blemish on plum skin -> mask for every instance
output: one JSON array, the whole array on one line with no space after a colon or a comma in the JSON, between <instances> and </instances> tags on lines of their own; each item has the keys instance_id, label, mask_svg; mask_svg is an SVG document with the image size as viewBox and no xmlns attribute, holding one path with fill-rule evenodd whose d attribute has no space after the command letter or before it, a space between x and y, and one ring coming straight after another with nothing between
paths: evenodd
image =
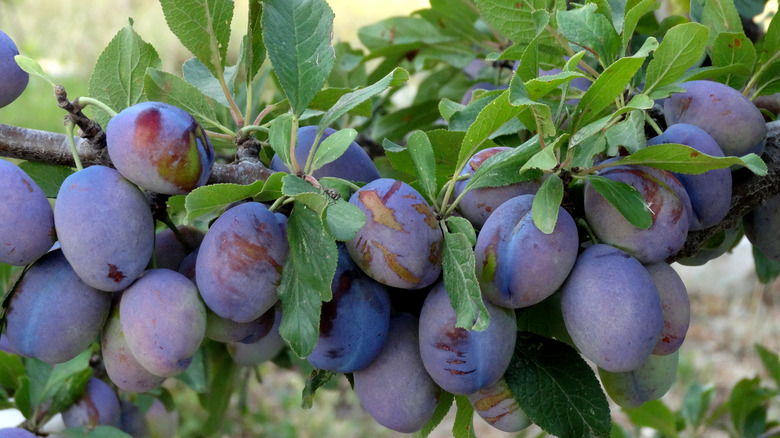
<instances>
[{"instance_id":1,"label":"blemish on plum skin","mask_svg":"<svg viewBox=\"0 0 780 438\"><path fill-rule=\"evenodd\" d=\"M395 212L396 211L386 206L387 198L387 194L381 198L376 190L366 190L358 192L358 199L372 214L372 218L373 222L380 224L397 231L405 231L402 225L395 217Z\"/></svg>"},{"instance_id":2,"label":"blemish on plum skin","mask_svg":"<svg viewBox=\"0 0 780 438\"><path fill-rule=\"evenodd\" d=\"M22 180L25 185L27 186L28 190L28 191L32 193L34 190L30 182L23 178Z\"/></svg>"},{"instance_id":3,"label":"blemish on plum skin","mask_svg":"<svg viewBox=\"0 0 780 438\"><path fill-rule=\"evenodd\" d=\"M117 266L113 264L107 263L109 270L107 277L111 279L116 283L120 283L122 281L126 278L122 271L119 270Z\"/></svg>"}]
</instances>

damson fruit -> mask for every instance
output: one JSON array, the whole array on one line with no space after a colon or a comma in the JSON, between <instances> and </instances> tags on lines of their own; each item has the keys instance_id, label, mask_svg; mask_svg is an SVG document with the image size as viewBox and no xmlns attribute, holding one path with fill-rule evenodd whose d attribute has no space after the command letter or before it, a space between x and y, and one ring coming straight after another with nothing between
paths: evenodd
<instances>
[{"instance_id":1,"label":"damson fruit","mask_svg":"<svg viewBox=\"0 0 780 438\"><path fill-rule=\"evenodd\" d=\"M157 268L162 268L177 271L185 258L194 250L198 248L202 241L204 236L203 232L193 226L187 225L178 225L177 230L185 242L182 242L172 229L166 228L155 235L154 255Z\"/></svg>"},{"instance_id":2,"label":"damson fruit","mask_svg":"<svg viewBox=\"0 0 780 438\"><path fill-rule=\"evenodd\" d=\"M119 401L113 389L106 383L99 379L92 377L87 383L84 393L69 408L62 412L63 421L66 427L82 427L93 428L100 425L118 426L120 417L120 408Z\"/></svg>"},{"instance_id":3,"label":"damson fruit","mask_svg":"<svg viewBox=\"0 0 780 438\"><path fill-rule=\"evenodd\" d=\"M136 360L127 343L120 320L119 300L113 306L103 330L101 337L101 347L103 363L109 378L116 386L124 390L134 392L147 392L159 387L167 378L155 375L148 371Z\"/></svg>"},{"instance_id":4,"label":"damson fruit","mask_svg":"<svg viewBox=\"0 0 780 438\"><path fill-rule=\"evenodd\" d=\"M561 290L561 306L565 324L574 343L583 355L600 367L611 372L625 372L637 369L647 360L658 342L664 323L659 294L651 276L642 264L622 250L603 244L598 244L588 248L580 254L572 271Z\"/></svg>"},{"instance_id":5,"label":"damson fruit","mask_svg":"<svg viewBox=\"0 0 780 438\"><path fill-rule=\"evenodd\" d=\"M52 208L46 196L37 184L19 167L8 161L0 160L0 214L0 263L20 266L32 263L48 251L56 240ZM0 51L2 45L0 41Z\"/></svg>"},{"instance_id":6,"label":"damson fruit","mask_svg":"<svg viewBox=\"0 0 780 438\"><path fill-rule=\"evenodd\" d=\"M271 308L258 318L252 321L245 323L240 323L220 317L207 308L207 322L205 334L207 338L220 342L238 342L248 344L258 341L267 335L271 330L275 321L275 310Z\"/></svg>"},{"instance_id":7,"label":"damson fruit","mask_svg":"<svg viewBox=\"0 0 780 438\"><path fill-rule=\"evenodd\" d=\"M150 260L154 245L154 221L147 199L141 191L112 168L95 165L67 176L60 188L54 210L54 219L63 253L75 271L84 282L95 288L105 291L117 291L125 289L143 272Z\"/></svg>"},{"instance_id":8,"label":"damson fruit","mask_svg":"<svg viewBox=\"0 0 780 438\"><path fill-rule=\"evenodd\" d=\"M333 296L331 300L322 304L320 323L320 332L318 342L307 360L316 368L346 373L365 368L380 352L387 338L390 316L390 300L386 286L370 278L357 267L343 246L339 246L338 266L331 287Z\"/></svg>"},{"instance_id":9,"label":"damson fruit","mask_svg":"<svg viewBox=\"0 0 780 438\"><path fill-rule=\"evenodd\" d=\"M154 269L146 272L133 285L123 292L120 302L120 321L127 344L136 360L148 371L158 376L169 377L182 373L192 361L192 357L204 339L206 324L206 310L198 295L198 290L192 282L177 272L164 269Z\"/></svg>"},{"instance_id":10,"label":"damson fruit","mask_svg":"<svg viewBox=\"0 0 780 438\"><path fill-rule=\"evenodd\" d=\"M329 177L336 177L352 181L369 182L380 178L378 170L369 156L354 140L340 157L316 170L311 175L316 178ZM297 132L297 140L295 154L297 162L303 167L314 142L318 126L313 125L299 128ZM290 173L289 169L277 155L273 157L270 169ZM320 143L337 131L332 128L326 128L321 138Z\"/></svg>"},{"instance_id":11,"label":"damson fruit","mask_svg":"<svg viewBox=\"0 0 780 438\"><path fill-rule=\"evenodd\" d=\"M388 338L381 352L369 366L354 373L354 389L364 409L381 425L395 431L403 433L412 433L419 430L430 420L436 408L440 391L426 371L421 360L418 333L418 319L409 313L400 313L391 319Z\"/></svg>"},{"instance_id":12,"label":"damson fruit","mask_svg":"<svg viewBox=\"0 0 780 438\"><path fill-rule=\"evenodd\" d=\"M499 430L506 432L517 432L530 426L531 422L519 405L506 380L502 377L497 382L474 393L468 395L468 398L474 409L487 423Z\"/></svg>"},{"instance_id":13,"label":"damson fruit","mask_svg":"<svg viewBox=\"0 0 780 438\"><path fill-rule=\"evenodd\" d=\"M367 221L352 240L346 242L347 249L358 266L373 279L390 286L407 289L421 289L434 283L441 273L443 237L436 215L422 196L408 184L398 180L383 178L369 183L353 194L349 202L359 207L366 215Z\"/></svg>"},{"instance_id":14,"label":"damson fruit","mask_svg":"<svg viewBox=\"0 0 780 438\"><path fill-rule=\"evenodd\" d=\"M37 436L31 432L25 429L16 427L6 428L0 429L0 438L37 438Z\"/></svg>"},{"instance_id":15,"label":"damson fruit","mask_svg":"<svg viewBox=\"0 0 780 438\"><path fill-rule=\"evenodd\" d=\"M96 340L106 320L111 302L111 294L94 289L83 282L70 266L60 250L55 250L43 256L31 266L15 289L6 314L6 334L10 343L21 355L36 358L48 363L62 363L74 358Z\"/></svg>"},{"instance_id":16,"label":"damson fruit","mask_svg":"<svg viewBox=\"0 0 780 438\"><path fill-rule=\"evenodd\" d=\"M18 98L26 88L29 81L29 74L22 70L19 66L14 58L19 52L13 40L4 32L0 29L0 108L5 107Z\"/></svg>"},{"instance_id":17,"label":"damson fruit","mask_svg":"<svg viewBox=\"0 0 780 438\"><path fill-rule=\"evenodd\" d=\"M691 217L691 230L697 230L707 228L720 223L728 212L731 204L732 180L731 169L726 168L712 170L696 175L673 173L683 186L689 197L693 213ZM648 146L669 143L674 143L686 145L706 154L717 157L723 157L724 153L712 137L699 127L683 123L679 123L670 126L660 135L651 139L647 142Z\"/></svg>"},{"instance_id":18,"label":"damson fruit","mask_svg":"<svg viewBox=\"0 0 780 438\"><path fill-rule=\"evenodd\" d=\"M743 219L744 232L749 241L767 257L777 262L780 262L780 195L776 195L766 200L763 204L757 207L747 214Z\"/></svg>"},{"instance_id":19,"label":"damson fruit","mask_svg":"<svg viewBox=\"0 0 780 438\"><path fill-rule=\"evenodd\" d=\"M669 265L664 262L645 266L652 278L658 290L662 308L664 326L657 344L652 352L656 355L667 355L677 351L684 341L690 322L690 302L685 285L675 270Z\"/></svg>"},{"instance_id":20,"label":"damson fruit","mask_svg":"<svg viewBox=\"0 0 780 438\"><path fill-rule=\"evenodd\" d=\"M141 187L158 193L174 195L187 193L207 182L215 157L213 148L201 125L187 112L177 107L162 102L143 102L124 109L110 120L106 127L106 139L109 156L119 172L126 178Z\"/></svg>"},{"instance_id":21,"label":"damson fruit","mask_svg":"<svg viewBox=\"0 0 780 438\"><path fill-rule=\"evenodd\" d=\"M281 280L281 273L289 251L285 222L281 220L264 205L257 202L248 202L231 208L216 220L207 232L199 249L196 264L196 281L205 304L220 317L239 322L251 322L273 307L278 300L276 291Z\"/></svg>"},{"instance_id":22,"label":"damson fruit","mask_svg":"<svg viewBox=\"0 0 780 438\"><path fill-rule=\"evenodd\" d=\"M667 125L682 123L695 125L707 132L717 143L726 156L743 156L749 153L763 154L767 131L766 124L760 111L750 100L739 91L721 83L707 80L696 80L678 84L687 91L674 94L664 100L664 115Z\"/></svg>"},{"instance_id":23,"label":"damson fruit","mask_svg":"<svg viewBox=\"0 0 780 438\"><path fill-rule=\"evenodd\" d=\"M236 363L241 366L254 366L272 359L278 355L286 345L278 330L282 317L279 305L273 309L275 313L274 324L270 331L264 336L258 340L252 343L237 343L233 342L227 344L228 352Z\"/></svg>"},{"instance_id":24,"label":"damson fruit","mask_svg":"<svg viewBox=\"0 0 780 438\"><path fill-rule=\"evenodd\" d=\"M435 382L443 389L454 394L470 394L495 383L505 372L510 362L514 349L517 332L514 312L508 309L496 306L484 299L491 323L485 331L468 330L455 327L456 317L443 281L440 281L428 294L420 314L420 351L424 366Z\"/></svg>"},{"instance_id":25,"label":"damson fruit","mask_svg":"<svg viewBox=\"0 0 780 438\"><path fill-rule=\"evenodd\" d=\"M546 234L539 230L534 223L531 210L535 195L521 195L505 202L488 218L478 236L475 248L476 272L483 294L494 304L509 308L520 308L539 303L554 293L563 283L574 265L577 255L579 244L577 226L567 211L559 207L558 212L558 219L552 234Z\"/></svg>"},{"instance_id":26,"label":"damson fruit","mask_svg":"<svg viewBox=\"0 0 780 438\"><path fill-rule=\"evenodd\" d=\"M598 368L598 372L602 383L608 395L615 403L624 408L637 408L647 401L659 399L668 391L676 380L679 357L679 351L672 354L663 356L652 355L637 369L629 372L615 373Z\"/></svg>"},{"instance_id":27,"label":"damson fruit","mask_svg":"<svg viewBox=\"0 0 780 438\"><path fill-rule=\"evenodd\" d=\"M535 194L540 186L539 180L535 179L498 187L489 187L470 189L461 199L458 204L458 211L477 228L481 228L493 211L506 201L514 197L526 194ZM508 147L491 147L478 152L470 159L460 175L464 176L475 173L484 161L498 153L512 149ZM460 197L470 178L457 181L454 186L454 194Z\"/></svg>"},{"instance_id":28,"label":"damson fruit","mask_svg":"<svg viewBox=\"0 0 780 438\"><path fill-rule=\"evenodd\" d=\"M616 166L600 171L600 176L632 186L639 192L651 214L652 222L649 228L641 229L633 225L588 182L585 187L584 196L584 210L587 221L594 233L602 242L624 250L644 264L658 263L679 251L685 242L690 226L691 205L687 193L680 183L670 172L643 166Z\"/></svg>"}]
</instances>

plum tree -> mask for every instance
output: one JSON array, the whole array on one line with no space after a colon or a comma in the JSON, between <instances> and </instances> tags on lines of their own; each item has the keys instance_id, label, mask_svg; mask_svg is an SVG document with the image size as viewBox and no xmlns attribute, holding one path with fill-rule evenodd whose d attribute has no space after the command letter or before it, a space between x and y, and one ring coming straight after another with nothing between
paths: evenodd
<instances>
[{"instance_id":1,"label":"plum tree","mask_svg":"<svg viewBox=\"0 0 780 438\"><path fill-rule=\"evenodd\" d=\"M0 77L3 81L0 85L0 108L4 107L8 105L19 97L27 87L29 80L29 74L20 68L14 57L19 54L17 47L13 40L4 32L0 29Z\"/></svg>"}]
</instances>

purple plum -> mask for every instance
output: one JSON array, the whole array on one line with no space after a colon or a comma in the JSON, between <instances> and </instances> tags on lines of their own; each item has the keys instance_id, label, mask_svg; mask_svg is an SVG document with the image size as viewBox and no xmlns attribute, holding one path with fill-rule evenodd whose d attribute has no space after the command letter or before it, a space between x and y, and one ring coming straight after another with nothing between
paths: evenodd
<instances>
[{"instance_id":1,"label":"purple plum","mask_svg":"<svg viewBox=\"0 0 780 438\"><path fill-rule=\"evenodd\" d=\"M28 73L21 69L14 58L19 52L13 40L4 32L0 29L0 76L2 82L0 84L0 108L7 106L21 95L28 85L29 79Z\"/></svg>"}]
</instances>

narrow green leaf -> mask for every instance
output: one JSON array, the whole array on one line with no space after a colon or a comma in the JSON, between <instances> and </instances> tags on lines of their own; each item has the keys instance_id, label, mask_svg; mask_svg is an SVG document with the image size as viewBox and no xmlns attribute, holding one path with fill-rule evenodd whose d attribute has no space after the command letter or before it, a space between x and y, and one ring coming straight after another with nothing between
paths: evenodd
<instances>
[{"instance_id":1,"label":"narrow green leaf","mask_svg":"<svg viewBox=\"0 0 780 438\"><path fill-rule=\"evenodd\" d=\"M491 135L495 131L507 122L513 119L526 108L519 106L515 106L510 103L508 97L510 91L504 91L500 96L488 104L479 114L476 120L467 131L458 157L458 167L462 167L467 161Z\"/></svg>"},{"instance_id":2,"label":"narrow green leaf","mask_svg":"<svg viewBox=\"0 0 780 438\"><path fill-rule=\"evenodd\" d=\"M567 40L591 51L596 55L601 65L608 66L615 60L621 43L619 36L607 17L597 12L597 4L589 3L584 6L566 11L558 11L557 16L559 30Z\"/></svg>"},{"instance_id":3,"label":"narrow green leaf","mask_svg":"<svg viewBox=\"0 0 780 438\"><path fill-rule=\"evenodd\" d=\"M719 33L726 32L742 32L743 30L740 17L736 8L733 0L707 0L702 11L701 23L710 29L708 44L712 44Z\"/></svg>"},{"instance_id":4,"label":"narrow green leaf","mask_svg":"<svg viewBox=\"0 0 780 438\"><path fill-rule=\"evenodd\" d=\"M288 169L292 169L291 160L290 149L292 138L292 126L293 118L291 114L287 113L275 118L271 125L269 135L269 141L274 152L287 167Z\"/></svg>"},{"instance_id":5,"label":"narrow green leaf","mask_svg":"<svg viewBox=\"0 0 780 438\"><path fill-rule=\"evenodd\" d=\"M318 340L320 313L322 302L332 299L331 283L336 270L338 254L336 244L324 228L318 214L304 205L296 201L288 220L287 228L290 253L284 267L278 293L281 300L283 317L279 329L280 333L290 346L294 354L301 358L308 357Z\"/></svg>"},{"instance_id":6,"label":"narrow green leaf","mask_svg":"<svg viewBox=\"0 0 780 438\"><path fill-rule=\"evenodd\" d=\"M201 91L175 75L155 69L149 68L144 79L144 91L148 98L155 101L165 102L178 107L188 112L206 128L211 128L220 126L214 109Z\"/></svg>"},{"instance_id":7,"label":"narrow green leaf","mask_svg":"<svg viewBox=\"0 0 780 438\"><path fill-rule=\"evenodd\" d=\"M483 162L468 181L464 191L477 188L486 187L501 186L533 178L534 176L523 175L517 169L521 168L542 149L536 136L519 146L510 150L497 153Z\"/></svg>"},{"instance_id":8,"label":"narrow green leaf","mask_svg":"<svg viewBox=\"0 0 780 438\"><path fill-rule=\"evenodd\" d=\"M452 408L454 397L452 394L445 391L441 391L436 408L430 420L424 425L422 429L414 433L413 438L427 438L431 433L442 421Z\"/></svg>"},{"instance_id":9,"label":"narrow green leaf","mask_svg":"<svg viewBox=\"0 0 780 438\"><path fill-rule=\"evenodd\" d=\"M201 431L205 436L212 436L219 431L225 419L235 387L238 365L233 361L228 353L225 345L220 343L205 349L211 368L208 393L201 396L201 401L208 415Z\"/></svg>"},{"instance_id":10,"label":"narrow green leaf","mask_svg":"<svg viewBox=\"0 0 780 438\"><path fill-rule=\"evenodd\" d=\"M640 150L615 162L621 164L639 164L680 173L691 174L698 174L715 169L725 168L735 165L743 165L757 175L766 175L767 169L766 165L756 154L749 154L740 158L731 156L725 157L714 157L703 153L689 146L678 144L669 143L650 146Z\"/></svg>"},{"instance_id":11,"label":"narrow green leaf","mask_svg":"<svg viewBox=\"0 0 780 438\"><path fill-rule=\"evenodd\" d=\"M219 76L224 65L231 31L230 26L233 16L233 2L229 0L159 0L169 28L186 48L205 65L207 66L214 76Z\"/></svg>"},{"instance_id":12,"label":"narrow green leaf","mask_svg":"<svg viewBox=\"0 0 780 438\"><path fill-rule=\"evenodd\" d=\"M757 343L754 346L765 368L770 376L775 382L778 388L780 388L780 359L776 353Z\"/></svg>"},{"instance_id":13,"label":"narrow green leaf","mask_svg":"<svg viewBox=\"0 0 780 438\"><path fill-rule=\"evenodd\" d=\"M323 129L336 121L345 114L362 103L367 101L376 95L383 92L388 88L398 86L409 79L409 73L402 68L398 67L377 82L373 84L350 93L344 94L323 116L320 122L319 126Z\"/></svg>"},{"instance_id":14,"label":"narrow green leaf","mask_svg":"<svg viewBox=\"0 0 780 438\"><path fill-rule=\"evenodd\" d=\"M74 172L70 167L55 165L45 163L29 161L26 161L19 164L19 167L27 173L38 185L48 198L56 198L60 187L63 181Z\"/></svg>"},{"instance_id":15,"label":"narrow green leaf","mask_svg":"<svg viewBox=\"0 0 780 438\"><path fill-rule=\"evenodd\" d=\"M197 58L191 58L182 64L182 72L184 80L205 95L213 99L227 109L231 107L219 81L205 64ZM231 66L224 69L224 77L228 90L234 90L237 68Z\"/></svg>"},{"instance_id":16,"label":"narrow green leaf","mask_svg":"<svg viewBox=\"0 0 780 438\"><path fill-rule=\"evenodd\" d=\"M22 55L15 55L14 59L19 67L28 74L37 76L43 79L49 83L53 86L55 85L53 81L47 77L39 63L35 60L26 56Z\"/></svg>"},{"instance_id":17,"label":"narrow green leaf","mask_svg":"<svg viewBox=\"0 0 780 438\"><path fill-rule=\"evenodd\" d=\"M372 52L377 53L386 48L400 48L400 54L410 50L414 50L426 45L431 45L454 41L455 37L443 34L434 25L419 17L406 17L401 16L390 18L362 27L358 31L358 37L361 43ZM383 52L381 57L392 53Z\"/></svg>"},{"instance_id":18,"label":"narrow green leaf","mask_svg":"<svg viewBox=\"0 0 780 438\"><path fill-rule=\"evenodd\" d=\"M677 420L675 415L661 400L652 400L635 409L624 409L634 425L653 428L663 433L665 437L674 438L679 436L676 428Z\"/></svg>"},{"instance_id":19,"label":"narrow green leaf","mask_svg":"<svg viewBox=\"0 0 780 438\"><path fill-rule=\"evenodd\" d=\"M776 395L776 391L771 390L762 386L759 376L752 379L743 378L733 387L728 401L728 405L734 429L739 432L739 436L745 436L746 427L751 420L750 416L755 410L763 405L768 400Z\"/></svg>"},{"instance_id":20,"label":"narrow green leaf","mask_svg":"<svg viewBox=\"0 0 780 438\"><path fill-rule=\"evenodd\" d=\"M463 395L457 395L454 397L457 410L452 430L453 434L453 438L477 438L474 431L473 420L474 409L469 401L468 397Z\"/></svg>"},{"instance_id":21,"label":"narrow green leaf","mask_svg":"<svg viewBox=\"0 0 780 438\"><path fill-rule=\"evenodd\" d=\"M756 91L753 95L754 98L763 95L769 95L780 92L780 52L773 55L764 66L761 67L761 71L756 80Z\"/></svg>"},{"instance_id":22,"label":"narrow green leaf","mask_svg":"<svg viewBox=\"0 0 780 438\"><path fill-rule=\"evenodd\" d=\"M525 86L529 97L532 101L537 101L559 87L560 85L571 82L572 79L587 77L580 72L570 71L561 71L563 72L553 75L547 75L538 77L525 82Z\"/></svg>"},{"instance_id":23,"label":"narrow green leaf","mask_svg":"<svg viewBox=\"0 0 780 438\"><path fill-rule=\"evenodd\" d=\"M697 23L686 23L675 26L668 31L655 53L647 68L644 91L648 95L653 89L674 83L691 67L701 58L707 45L709 28Z\"/></svg>"},{"instance_id":24,"label":"narrow green leaf","mask_svg":"<svg viewBox=\"0 0 780 438\"><path fill-rule=\"evenodd\" d=\"M780 52L780 14L775 14L770 22L766 33L760 42L758 47L759 59L759 64L764 64L771 58Z\"/></svg>"},{"instance_id":25,"label":"narrow green leaf","mask_svg":"<svg viewBox=\"0 0 780 438\"><path fill-rule=\"evenodd\" d=\"M409 138L407 144L407 148L414 164L419 187L422 189L422 194L429 200L435 200L437 191L436 182L436 164L432 145L425 132L419 131L415 131Z\"/></svg>"},{"instance_id":26,"label":"narrow green leaf","mask_svg":"<svg viewBox=\"0 0 780 438\"><path fill-rule=\"evenodd\" d=\"M30 381L28 377L22 376L20 379L20 384L14 395L14 400L16 407L26 419L31 419L33 414L33 408L31 400L31 394Z\"/></svg>"},{"instance_id":27,"label":"narrow green leaf","mask_svg":"<svg viewBox=\"0 0 780 438\"><path fill-rule=\"evenodd\" d=\"M760 283L764 284L768 284L774 281L780 274L780 263L777 262L764 255L762 251L755 246L752 246L752 252L754 263L756 273Z\"/></svg>"},{"instance_id":28,"label":"narrow green leaf","mask_svg":"<svg viewBox=\"0 0 780 438\"><path fill-rule=\"evenodd\" d=\"M592 369L577 353L572 347L559 341L543 337L527 332L520 332L518 336L512 361L504 376L521 409L525 412L531 421L552 435L562 437L610 437L611 420L608 402Z\"/></svg>"},{"instance_id":29,"label":"narrow green leaf","mask_svg":"<svg viewBox=\"0 0 780 438\"><path fill-rule=\"evenodd\" d=\"M596 191L615 207L626 219L631 224L641 229L648 229L652 224L652 215L641 194L633 187L625 183L609 179L601 176L592 175L585 178Z\"/></svg>"},{"instance_id":30,"label":"narrow green leaf","mask_svg":"<svg viewBox=\"0 0 780 438\"><path fill-rule=\"evenodd\" d=\"M249 9L247 31L244 42L244 48L245 52L244 57L246 64L247 76L246 74L247 85L251 83L257 75L265 60L266 56L266 50L262 35L262 25L261 21L263 6L263 2L259 0L250 0L248 5Z\"/></svg>"},{"instance_id":31,"label":"narrow green leaf","mask_svg":"<svg viewBox=\"0 0 780 438\"><path fill-rule=\"evenodd\" d=\"M621 39L621 53L625 54L626 52L639 20L645 15L650 12L660 8L661 2L658 0L642 0L634 5L633 7L626 9L623 24Z\"/></svg>"},{"instance_id":32,"label":"narrow green leaf","mask_svg":"<svg viewBox=\"0 0 780 438\"><path fill-rule=\"evenodd\" d=\"M242 185L229 183L223 184L213 184L197 188L187 195L185 199L185 207L187 211L187 221L190 221L205 214L210 213L220 214L227 206L235 202L255 196L263 189L263 181L258 181L249 185Z\"/></svg>"},{"instance_id":33,"label":"narrow green leaf","mask_svg":"<svg viewBox=\"0 0 780 438\"><path fill-rule=\"evenodd\" d=\"M616 111L612 116L613 119L625 113L637 110L646 110L652 108L654 105L654 100L648 96L644 94L637 94L623 107Z\"/></svg>"},{"instance_id":34,"label":"narrow green leaf","mask_svg":"<svg viewBox=\"0 0 780 438\"><path fill-rule=\"evenodd\" d=\"M323 218L328 232L333 238L339 241L347 241L353 238L366 222L366 217L364 212L357 206L348 202L342 198L327 207Z\"/></svg>"},{"instance_id":35,"label":"narrow green leaf","mask_svg":"<svg viewBox=\"0 0 780 438\"><path fill-rule=\"evenodd\" d=\"M541 231L546 234L551 234L554 230L557 221L559 210L563 197L564 188L563 182L557 174L552 174L544 181L535 196L533 201L532 210L532 216L535 226Z\"/></svg>"},{"instance_id":36,"label":"narrow green leaf","mask_svg":"<svg viewBox=\"0 0 780 438\"><path fill-rule=\"evenodd\" d=\"M287 174L283 172L275 172L269 176L258 193L254 195L254 200L260 202L274 201L282 196L283 179ZM252 184L258 184L256 182Z\"/></svg>"},{"instance_id":37,"label":"narrow green leaf","mask_svg":"<svg viewBox=\"0 0 780 438\"><path fill-rule=\"evenodd\" d=\"M466 235L459 233L454 234L445 231L444 236L443 261L443 278L445 287L456 315L456 327L468 330L484 331L488 326L490 317L484 304L475 271L475 257L473 249Z\"/></svg>"},{"instance_id":38,"label":"narrow green leaf","mask_svg":"<svg viewBox=\"0 0 780 438\"><path fill-rule=\"evenodd\" d=\"M21 385L20 378L25 375L25 369L20 356L0 351L0 384L3 387L12 391L16 391Z\"/></svg>"},{"instance_id":39,"label":"narrow green leaf","mask_svg":"<svg viewBox=\"0 0 780 438\"><path fill-rule=\"evenodd\" d=\"M447 228L451 234L460 233L466 236L470 245L473 247L476 242L476 233L473 226L470 221L465 218L458 216L451 216L446 219Z\"/></svg>"},{"instance_id":40,"label":"narrow green leaf","mask_svg":"<svg viewBox=\"0 0 780 438\"><path fill-rule=\"evenodd\" d=\"M328 383L335 377L337 377L338 373L334 371L314 369L306 379L304 388L302 392L302 409L311 409L313 406L313 400L317 390Z\"/></svg>"},{"instance_id":41,"label":"narrow green leaf","mask_svg":"<svg viewBox=\"0 0 780 438\"><path fill-rule=\"evenodd\" d=\"M733 88L738 89L744 87L745 83L753 69L756 59L756 53L755 48L752 42L744 33L730 32L723 32L716 37L713 43L711 58L713 67L733 67L740 68L741 71L728 74L723 82Z\"/></svg>"},{"instance_id":42,"label":"narrow green leaf","mask_svg":"<svg viewBox=\"0 0 780 438\"><path fill-rule=\"evenodd\" d=\"M283 90L289 101L295 115L301 115L311 100L323 86L335 62L335 55L331 41L333 30L333 12L325 0L265 0L262 17L263 37L272 65Z\"/></svg>"},{"instance_id":43,"label":"narrow green leaf","mask_svg":"<svg viewBox=\"0 0 780 438\"><path fill-rule=\"evenodd\" d=\"M318 145L311 166L310 173L331 162L339 158L347 149L357 136L357 131L351 128L347 128L338 131L329 136Z\"/></svg>"},{"instance_id":44,"label":"narrow green leaf","mask_svg":"<svg viewBox=\"0 0 780 438\"><path fill-rule=\"evenodd\" d=\"M378 119L374 125L371 135L375 141L381 142L386 138L393 140L399 141L408 133L416 129L428 130L439 117L438 112L438 101L427 101L397 110L386 115Z\"/></svg>"}]
</instances>

